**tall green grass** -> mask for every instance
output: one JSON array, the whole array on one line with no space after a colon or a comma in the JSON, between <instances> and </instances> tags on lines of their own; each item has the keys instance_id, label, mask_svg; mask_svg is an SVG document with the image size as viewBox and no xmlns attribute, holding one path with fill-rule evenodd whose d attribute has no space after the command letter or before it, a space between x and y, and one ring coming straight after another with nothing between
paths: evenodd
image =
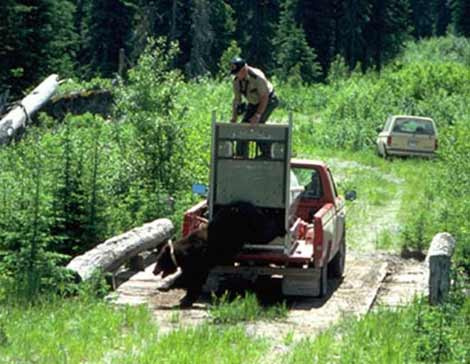
<instances>
[{"instance_id":1,"label":"tall green grass","mask_svg":"<svg viewBox=\"0 0 470 364\"><path fill-rule=\"evenodd\" d=\"M287 364L319 363L323 364L334 363L341 364L358 363L369 364L383 363L392 364L415 363L467 363L470 353L470 333L468 329L470 313L470 300L464 301L460 299L457 303L449 304L439 307L431 307L422 302L417 301L411 306L395 310L381 309L359 320L353 317L344 320L337 326L331 328L314 339L306 339L291 348L290 353L280 361Z\"/></svg>"},{"instance_id":2,"label":"tall green grass","mask_svg":"<svg viewBox=\"0 0 470 364\"><path fill-rule=\"evenodd\" d=\"M153 320L148 309L142 306L117 308L96 299L79 298L81 299L47 301L28 307L4 305L0 307L0 363L118 363L220 363L256 363L268 347L266 342L247 336L242 327L227 327L223 328L207 325L191 328L179 329L167 334L159 334L158 327Z\"/></svg>"},{"instance_id":3,"label":"tall green grass","mask_svg":"<svg viewBox=\"0 0 470 364\"><path fill-rule=\"evenodd\" d=\"M265 307L260 304L255 294L251 293L247 293L243 296L238 295L231 299L226 291L220 298L215 298L214 305L210 307L209 314L213 322L220 324L235 324L241 322L245 322L259 320L270 320L286 318L288 313L288 309L285 302Z\"/></svg>"}]
</instances>

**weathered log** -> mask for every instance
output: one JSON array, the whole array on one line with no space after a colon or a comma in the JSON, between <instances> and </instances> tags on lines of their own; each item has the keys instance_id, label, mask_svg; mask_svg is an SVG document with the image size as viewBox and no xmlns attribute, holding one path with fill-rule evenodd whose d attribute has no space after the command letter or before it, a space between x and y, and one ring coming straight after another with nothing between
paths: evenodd
<instances>
[{"instance_id":1,"label":"weathered log","mask_svg":"<svg viewBox=\"0 0 470 364\"><path fill-rule=\"evenodd\" d=\"M161 244L165 242L171 237L173 230L173 223L168 219L158 219L154 221L107 240L93 249L73 259L66 267L75 272L80 280L86 280L92 276L94 272L98 271L105 272L114 272L123 264L138 254L144 251L157 248Z\"/></svg>"},{"instance_id":2,"label":"weathered log","mask_svg":"<svg viewBox=\"0 0 470 364\"><path fill-rule=\"evenodd\" d=\"M443 232L435 235L431 243L426 259L426 273L429 297L430 304L437 304L442 303L449 291L451 282L451 261L455 246L455 239L448 233Z\"/></svg>"},{"instance_id":3,"label":"weathered log","mask_svg":"<svg viewBox=\"0 0 470 364\"><path fill-rule=\"evenodd\" d=\"M29 94L19 102L17 106L13 107L11 111L6 114L0 121L0 145L8 143L17 133L25 128L32 115L38 110L50 99L57 89L59 83L58 79L58 75L53 74L48 77Z\"/></svg>"}]
</instances>

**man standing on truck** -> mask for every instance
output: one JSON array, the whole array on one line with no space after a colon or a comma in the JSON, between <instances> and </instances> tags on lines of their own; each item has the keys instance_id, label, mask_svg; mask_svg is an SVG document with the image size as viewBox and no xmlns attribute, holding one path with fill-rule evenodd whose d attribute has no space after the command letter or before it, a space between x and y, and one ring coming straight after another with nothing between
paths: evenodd
<instances>
[{"instance_id":1,"label":"man standing on truck","mask_svg":"<svg viewBox=\"0 0 470 364\"><path fill-rule=\"evenodd\" d=\"M231 74L236 76L233 80L233 88L234 96L232 106L232 115L231 122L235 123L239 114L245 113L241 123L248 123L252 124L265 123L274 109L278 106L279 102L276 96L272 85L261 70L248 65L245 60L239 57L236 57L231 60ZM246 156L247 152L247 145L244 143L237 147L237 154ZM269 145L263 143L259 143L262 156L267 156ZM248 103L248 106L242 102L242 94Z\"/></svg>"},{"instance_id":2,"label":"man standing on truck","mask_svg":"<svg viewBox=\"0 0 470 364\"><path fill-rule=\"evenodd\" d=\"M278 106L278 100L276 96L272 85L261 70L248 65L245 60L239 57L236 57L231 60L231 74L235 76L233 83L233 87L234 97L232 107L232 115L231 122L236 122L240 110L244 113L242 123L265 123L274 109ZM242 102L242 94L249 104L244 111Z\"/></svg>"}]
</instances>

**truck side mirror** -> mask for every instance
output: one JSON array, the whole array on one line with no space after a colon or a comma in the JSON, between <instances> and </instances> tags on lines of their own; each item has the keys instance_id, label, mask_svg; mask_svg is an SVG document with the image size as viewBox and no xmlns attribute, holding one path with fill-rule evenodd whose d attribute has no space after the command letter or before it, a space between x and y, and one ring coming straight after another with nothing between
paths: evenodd
<instances>
[{"instance_id":1,"label":"truck side mirror","mask_svg":"<svg viewBox=\"0 0 470 364\"><path fill-rule=\"evenodd\" d=\"M207 197L208 191L208 186L203 184L195 183L196 184L192 184L192 192L202 197Z\"/></svg>"},{"instance_id":2,"label":"truck side mirror","mask_svg":"<svg viewBox=\"0 0 470 364\"><path fill-rule=\"evenodd\" d=\"M355 190L351 190L353 191L346 191L345 198L345 199L349 201L353 201L357 198L357 194Z\"/></svg>"}]
</instances>

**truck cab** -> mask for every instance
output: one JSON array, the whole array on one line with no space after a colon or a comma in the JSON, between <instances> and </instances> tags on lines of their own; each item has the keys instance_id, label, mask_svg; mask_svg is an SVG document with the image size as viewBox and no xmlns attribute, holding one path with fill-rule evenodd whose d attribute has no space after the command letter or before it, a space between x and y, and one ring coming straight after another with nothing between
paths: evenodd
<instances>
[{"instance_id":1,"label":"truck cab","mask_svg":"<svg viewBox=\"0 0 470 364\"><path fill-rule=\"evenodd\" d=\"M344 271L345 243L345 203L338 194L331 172L324 162L301 159L291 159L291 141L292 123L259 125L218 123L214 120L212 126L212 141L210 179L208 198L186 211L183 222L183 236L187 235L201 224L209 221L219 209L236 201L250 202L261 212L281 226L286 233L265 244L252 244L248 241L231 264L217 267L211 272L206 285L209 290L216 290L219 283L226 277L237 275L253 280L263 276L282 276L282 291L284 295L321 296L327 294L327 275L341 277Z\"/></svg>"}]
</instances>

